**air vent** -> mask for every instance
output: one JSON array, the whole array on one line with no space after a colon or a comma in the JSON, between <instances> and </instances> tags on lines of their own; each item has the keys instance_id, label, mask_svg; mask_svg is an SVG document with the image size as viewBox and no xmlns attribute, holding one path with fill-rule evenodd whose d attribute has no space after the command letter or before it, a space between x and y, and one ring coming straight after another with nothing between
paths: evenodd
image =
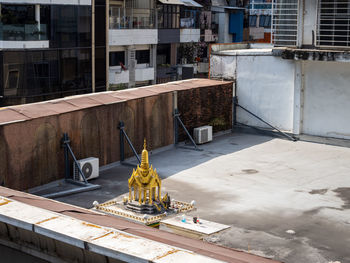
<instances>
[{"instance_id":1,"label":"air vent","mask_svg":"<svg viewBox=\"0 0 350 263\"><path fill-rule=\"evenodd\" d=\"M203 126L194 129L194 139L197 144L201 144L206 143L212 141L212 126Z\"/></svg>"}]
</instances>

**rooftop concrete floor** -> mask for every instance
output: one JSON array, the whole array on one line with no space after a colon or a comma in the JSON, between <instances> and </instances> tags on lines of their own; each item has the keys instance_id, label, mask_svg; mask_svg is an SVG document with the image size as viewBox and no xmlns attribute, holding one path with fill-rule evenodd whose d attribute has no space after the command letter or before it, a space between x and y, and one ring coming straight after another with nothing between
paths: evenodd
<instances>
[{"instance_id":1,"label":"rooftop concrete floor","mask_svg":"<svg viewBox=\"0 0 350 263\"><path fill-rule=\"evenodd\" d=\"M204 219L230 225L231 229L211 237L209 241L230 247L269 257L289 263L320 263L333 261L350 262L350 148L305 142L295 142L263 136L244 134L229 134L214 138L213 142L201 146L204 151L200 152L180 148L168 150L150 155L150 160L162 179L163 193L168 192L172 198L185 201L196 200L198 209L195 214ZM91 207L94 200L102 202L128 193L127 180L133 168L117 165L100 173L100 178L92 182L102 185L102 189L59 198L57 200L84 207ZM293 230L296 234L288 234L286 230Z\"/></svg>"}]
</instances>

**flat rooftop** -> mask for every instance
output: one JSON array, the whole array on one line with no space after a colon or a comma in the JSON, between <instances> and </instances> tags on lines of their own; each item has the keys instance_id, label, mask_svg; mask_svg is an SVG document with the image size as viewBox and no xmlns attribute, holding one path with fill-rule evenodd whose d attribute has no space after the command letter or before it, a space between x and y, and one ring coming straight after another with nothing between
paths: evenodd
<instances>
[{"instance_id":1,"label":"flat rooftop","mask_svg":"<svg viewBox=\"0 0 350 263\"><path fill-rule=\"evenodd\" d=\"M236 133L230 133L214 137L213 142L200 146L204 151L196 151L180 148L169 147L153 152L150 148L150 161L162 179L163 193L168 192L171 198L186 201L196 200L197 211L193 213L201 218L229 225L231 228L211 237L209 241L228 247L237 249L288 263L313 262L321 263L335 261L350 262L350 148L298 141L294 142L266 136ZM93 201L104 202L113 198L124 196L128 191L127 181L132 171L132 167L116 164L101 169L99 178L90 182L103 186L98 190L57 198L56 200L86 208L91 208Z\"/></svg>"}]
</instances>

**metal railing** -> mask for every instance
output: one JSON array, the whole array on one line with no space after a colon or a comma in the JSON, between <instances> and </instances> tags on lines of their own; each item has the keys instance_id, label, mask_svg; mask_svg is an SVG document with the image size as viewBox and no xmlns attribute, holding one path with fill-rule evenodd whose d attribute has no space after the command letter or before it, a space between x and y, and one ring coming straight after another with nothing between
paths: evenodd
<instances>
[{"instance_id":1,"label":"metal railing","mask_svg":"<svg viewBox=\"0 0 350 263\"><path fill-rule=\"evenodd\" d=\"M0 40L11 41L29 41L48 40L47 24L41 24L40 25L36 24L2 24L0 21Z\"/></svg>"},{"instance_id":2,"label":"metal railing","mask_svg":"<svg viewBox=\"0 0 350 263\"><path fill-rule=\"evenodd\" d=\"M318 12L317 20L316 41L316 45L322 47L350 47L350 1L332 0L319 0L317 12Z\"/></svg>"},{"instance_id":3,"label":"metal railing","mask_svg":"<svg viewBox=\"0 0 350 263\"><path fill-rule=\"evenodd\" d=\"M155 11L152 9L138 9L130 8L114 7L110 7L109 26L110 29L151 29L155 28L154 22L155 20Z\"/></svg>"},{"instance_id":4,"label":"metal railing","mask_svg":"<svg viewBox=\"0 0 350 263\"><path fill-rule=\"evenodd\" d=\"M273 0L272 9L272 14L273 14L271 30L272 32L272 37L271 42L278 46L296 46L298 41L297 37L298 29L298 21L299 0Z\"/></svg>"}]
</instances>

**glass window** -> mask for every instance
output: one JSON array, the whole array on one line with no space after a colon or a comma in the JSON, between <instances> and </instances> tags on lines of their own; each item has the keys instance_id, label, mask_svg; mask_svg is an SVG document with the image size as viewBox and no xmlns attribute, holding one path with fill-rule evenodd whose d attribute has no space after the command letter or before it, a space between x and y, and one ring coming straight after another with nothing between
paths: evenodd
<instances>
[{"instance_id":1,"label":"glass window","mask_svg":"<svg viewBox=\"0 0 350 263\"><path fill-rule=\"evenodd\" d=\"M158 8L158 28L165 28L169 29L174 28L179 28L179 23L180 17L179 10L180 12L179 6L173 5L160 5Z\"/></svg>"},{"instance_id":2,"label":"glass window","mask_svg":"<svg viewBox=\"0 0 350 263\"><path fill-rule=\"evenodd\" d=\"M42 28L35 19L35 5L13 5L3 4L1 7L1 17L2 31L0 35L0 39L14 41L23 41L36 40L47 39L47 35L46 31L48 26L43 23Z\"/></svg>"},{"instance_id":3,"label":"glass window","mask_svg":"<svg viewBox=\"0 0 350 263\"><path fill-rule=\"evenodd\" d=\"M149 64L150 62L150 50L137 50L136 52L136 56L137 64Z\"/></svg>"},{"instance_id":4,"label":"glass window","mask_svg":"<svg viewBox=\"0 0 350 263\"><path fill-rule=\"evenodd\" d=\"M180 26L182 28L199 28L199 14L198 10L186 9L182 9L181 13Z\"/></svg>"},{"instance_id":5,"label":"glass window","mask_svg":"<svg viewBox=\"0 0 350 263\"><path fill-rule=\"evenodd\" d=\"M256 27L257 23L256 24L257 20L257 15L251 15L249 18L249 26L252 27Z\"/></svg>"},{"instance_id":6,"label":"glass window","mask_svg":"<svg viewBox=\"0 0 350 263\"><path fill-rule=\"evenodd\" d=\"M260 15L259 20L259 27L264 27L265 23L266 16L264 15Z\"/></svg>"},{"instance_id":7,"label":"glass window","mask_svg":"<svg viewBox=\"0 0 350 263\"><path fill-rule=\"evenodd\" d=\"M110 52L109 55L109 66L118 66L125 65L125 51L121 51L119 52Z\"/></svg>"}]
</instances>

